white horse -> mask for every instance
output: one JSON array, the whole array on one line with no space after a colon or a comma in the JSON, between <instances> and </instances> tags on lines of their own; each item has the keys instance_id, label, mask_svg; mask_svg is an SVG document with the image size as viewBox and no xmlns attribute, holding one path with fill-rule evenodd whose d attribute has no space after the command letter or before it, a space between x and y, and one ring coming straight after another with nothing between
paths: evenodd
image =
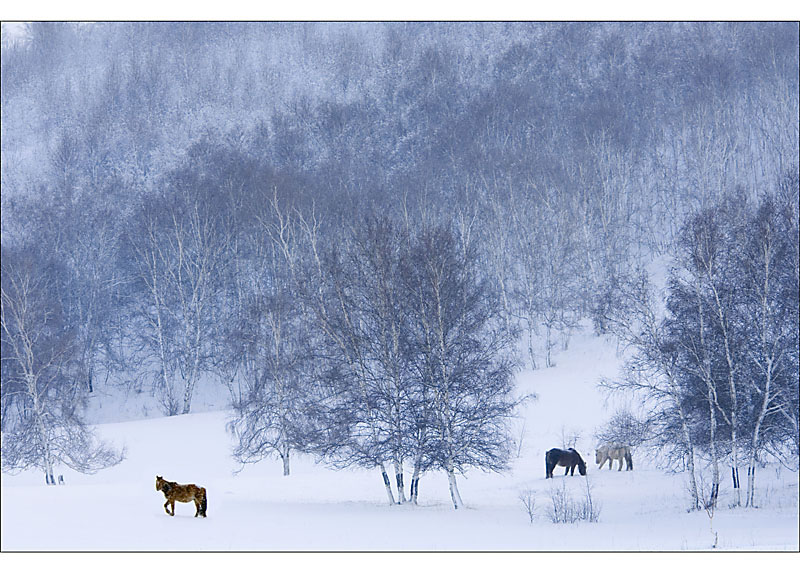
<instances>
[{"instance_id":1,"label":"white horse","mask_svg":"<svg viewBox=\"0 0 800 573\"><path fill-rule=\"evenodd\" d=\"M618 472L622 470L623 458L627 465L626 470L633 470L632 456L630 451L630 447L618 444L605 444L596 449L596 462L599 466L601 470L606 460L609 460L609 469L612 469L614 460L619 460Z\"/></svg>"}]
</instances>

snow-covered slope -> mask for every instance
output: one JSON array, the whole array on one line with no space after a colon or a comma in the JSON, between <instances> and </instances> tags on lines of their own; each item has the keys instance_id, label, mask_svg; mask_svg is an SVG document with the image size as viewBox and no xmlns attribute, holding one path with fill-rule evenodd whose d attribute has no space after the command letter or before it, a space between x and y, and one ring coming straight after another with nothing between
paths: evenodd
<instances>
[{"instance_id":1,"label":"snow-covered slope","mask_svg":"<svg viewBox=\"0 0 800 573\"><path fill-rule=\"evenodd\" d=\"M729 484L724 484L721 505L711 524L705 512L686 513L685 476L659 470L644 451L636 452L634 472L598 471L594 463L592 432L609 416L615 405L606 403L595 387L599 376L613 376L619 364L615 344L589 336L578 336L557 359L557 367L519 374L520 390L539 394L525 407L516 432L523 442L509 472L501 475L472 471L458 478L466 508L453 511L444 474L426 474L420 482L420 506L389 506L377 471L328 469L307 456L294 456L291 476L283 477L280 461L267 461L240 469L230 456L230 437L225 430L228 412L222 411L99 425L100 435L127 450L127 458L119 465L90 477L61 468L66 485L49 488L38 471L2 477L2 550L584 550L692 550L712 548L712 524L721 549L769 550L798 550L798 473L770 465L758 475L758 509L728 509ZM553 490L564 487L576 498L582 496L588 482L579 476L544 480L544 451L577 434L576 446L589 464L588 484L601 511L598 523L552 524L548 518ZM208 519L194 518L193 504L176 504L176 517L165 515L163 495L155 490L156 473L174 481L198 483L208 489ZM530 520L518 497L528 489L535 500L534 522Z\"/></svg>"}]
</instances>

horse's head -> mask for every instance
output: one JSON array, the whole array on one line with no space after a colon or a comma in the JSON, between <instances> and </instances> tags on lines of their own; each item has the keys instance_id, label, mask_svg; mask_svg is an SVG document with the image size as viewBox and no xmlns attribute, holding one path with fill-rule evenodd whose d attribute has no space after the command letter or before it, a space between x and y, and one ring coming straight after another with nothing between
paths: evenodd
<instances>
[{"instance_id":1,"label":"horse's head","mask_svg":"<svg viewBox=\"0 0 800 573\"><path fill-rule=\"evenodd\" d=\"M587 472L586 464L585 463L583 459L576 453L578 465L579 472L581 476L585 476Z\"/></svg>"},{"instance_id":2,"label":"horse's head","mask_svg":"<svg viewBox=\"0 0 800 573\"><path fill-rule=\"evenodd\" d=\"M159 491L162 489L164 482L163 478L160 476L156 476L156 490Z\"/></svg>"},{"instance_id":3,"label":"horse's head","mask_svg":"<svg viewBox=\"0 0 800 573\"><path fill-rule=\"evenodd\" d=\"M596 452L596 464L600 464L603 460L603 453L601 449L597 449Z\"/></svg>"}]
</instances>

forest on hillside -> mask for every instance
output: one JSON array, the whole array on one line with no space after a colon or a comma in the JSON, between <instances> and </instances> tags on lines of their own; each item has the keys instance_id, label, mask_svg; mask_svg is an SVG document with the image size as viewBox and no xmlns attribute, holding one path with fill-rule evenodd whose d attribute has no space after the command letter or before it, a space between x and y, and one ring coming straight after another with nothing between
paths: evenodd
<instances>
[{"instance_id":1,"label":"forest on hillside","mask_svg":"<svg viewBox=\"0 0 800 573\"><path fill-rule=\"evenodd\" d=\"M796 23L456 23L36 22L12 39L4 28L2 56L2 399L3 470L40 466L50 481L56 461L90 472L119 459L119 453L94 442L81 412L98 385L135 386L157 397L165 416L191 412L196 384L216 384L230 392L237 457L245 463L280 455L288 474L290 451L312 452L334 465L380 468L391 500L390 472L401 482L403 461L413 464L411 496L420 473L437 469L449 474L454 505L460 504L454 475L468 467L502 470L512 444L506 424L522 397L514 389L518 369L552 367L555 353L583 323L619 339L631 354L623 376L604 382L610 392L632 392L651 406L649 419L620 422L612 428L646 440L691 472L696 459L710 459L718 485L723 464L747 465L749 477L765 456L798 465L798 27ZM647 273L655 259L668 267L665 285ZM694 504L708 503L694 485Z\"/></svg>"}]
</instances>

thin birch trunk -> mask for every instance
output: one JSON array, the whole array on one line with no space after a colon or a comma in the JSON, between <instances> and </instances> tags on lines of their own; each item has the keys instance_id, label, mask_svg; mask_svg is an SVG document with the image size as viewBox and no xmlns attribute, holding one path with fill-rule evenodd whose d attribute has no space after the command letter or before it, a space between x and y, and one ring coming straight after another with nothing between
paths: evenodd
<instances>
[{"instance_id":1,"label":"thin birch trunk","mask_svg":"<svg viewBox=\"0 0 800 573\"><path fill-rule=\"evenodd\" d=\"M193 363L189 378L186 383L184 397L183 414L188 414L190 410L193 392L199 374L200 352L200 338L199 317L197 317L197 324L195 336L195 343Z\"/></svg>"},{"instance_id":2,"label":"thin birch trunk","mask_svg":"<svg viewBox=\"0 0 800 573\"><path fill-rule=\"evenodd\" d=\"M410 487L410 502L416 505L418 502L418 487L421 470L422 455L420 451L415 460L414 467Z\"/></svg>"},{"instance_id":3,"label":"thin birch trunk","mask_svg":"<svg viewBox=\"0 0 800 573\"><path fill-rule=\"evenodd\" d=\"M713 282L709 269L709 281L715 299L717 315L722 329L726 360L728 367L728 380L731 399L730 419L731 433L731 447L733 486L736 496L735 503L736 507L741 505L741 490L739 486L738 465L737 431L738 419L738 403L737 390L735 380L735 366L730 346L730 335L727 323L717 289Z\"/></svg>"},{"instance_id":4,"label":"thin birch trunk","mask_svg":"<svg viewBox=\"0 0 800 573\"><path fill-rule=\"evenodd\" d=\"M397 491L398 491L398 504L402 504L406 503L404 488L404 480L402 463L399 459L395 458L394 463L395 474Z\"/></svg>"},{"instance_id":5,"label":"thin birch trunk","mask_svg":"<svg viewBox=\"0 0 800 573\"><path fill-rule=\"evenodd\" d=\"M684 439L687 445L688 464L688 468L690 475L690 491L692 498L694 509L700 509L700 497L698 490L695 472L694 455L695 457L693 444L684 412L677 399L678 411L681 422L681 427Z\"/></svg>"},{"instance_id":6,"label":"thin birch trunk","mask_svg":"<svg viewBox=\"0 0 800 573\"><path fill-rule=\"evenodd\" d=\"M750 459L748 465L748 479L746 495L746 507L755 507L754 502L755 473L756 469L756 452L754 448L750 455Z\"/></svg>"},{"instance_id":7,"label":"thin birch trunk","mask_svg":"<svg viewBox=\"0 0 800 573\"><path fill-rule=\"evenodd\" d=\"M709 384L708 391L709 410L710 420L710 450L712 461L712 487L709 501L709 505L712 509L716 507L720 481L719 461L718 460L716 445L716 420L712 388Z\"/></svg>"},{"instance_id":8,"label":"thin birch trunk","mask_svg":"<svg viewBox=\"0 0 800 573\"><path fill-rule=\"evenodd\" d=\"M395 500L393 494L389 477L383 462L379 464L387 495L390 505L395 505Z\"/></svg>"},{"instance_id":9,"label":"thin birch trunk","mask_svg":"<svg viewBox=\"0 0 800 573\"><path fill-rule=\"evenodd\" d=\"M750 457L748 465L748 480L745 501L746 507L754 507L754 497L756 462L756 458L761 426L766 415L771 397L771 382L774 365L773 356L769 349L767 337L768 294L770 290L770 250L768 245L764 245L763 249L764 263L764 279L761 293L761 354L764 358L765 363L762 369L766 383L762 392L755 383L755 388L762 397L761 407L753 431L750 447Z\"/></svg>"},{"instance_id":10,"label":"thin birch trunk","mask_svg":"<svg viewBox=\"0 0 800 573\"><path fill-rule=\"evenodd\" d=\"M169 405L170 410L168 414L173 416L172 405L172 401L169 381L167 377L167 371L166 344L164 338L164 328L162 318L161 300L158 293L158 286L157 265L155 253L153 251L152 284L152 290L155 306L157 335L161 365L161 375L162 381Z\"/></svg>"},{"instance_id":11,"label":"thin birch trunk","mask_svg":"<svg viewBox=\"0 0 800 573\"><path fill-rule=\"evenodd\" d=\"M717 405L715 384L711 373L711 367L707 355L707 348L705 342L705 329L702 299L698 291L698 310L700 341L700 345L703 355L700 359L702 372L707 388L707 397L709 408L710 440L709 446L712 460L712 485L707 510L716 508L720 479L719 463L716 446L716 434L717 424L715 410L716 403Z\"/></svg>"},{"instance_id":12,"label":"thin birch trunk","mask_svg":"<svg viewBox=\"0 0 800 573\"><path fill-rule=\"evenodd\" d=\"M552 344L551 340L552 336L551 333L552 331L549 320L546 325L546 367L550 368L553 366L551 358L551 352Z\"/></svg>"},{"instance_id":13,"label":"thin birch trunk","mask_svg":"<svg viewBox=\"0 0 800 573\"><path fill-rule=\"evenodd\" d=\"M44 469L46 477L46 483L49 485L55 485L53 466L53 460L49 442L44 424L37 399L34 399L34 413L36 420L37 428L43 452Z\"/></svg>"},{"instance_id":14,"label":"thin birch trunk","mask_svg":"<svg viewBox=\"0 0 800 573\"><path fill-rule=\"evenodd\" d=\"M767 372L765 386L763 393L763 398L759 414L754 427L750 449L750 459L748 465L748 480L745 501L746 507L753 507L756 464L756 456L760 434L760 429L767 413L768 405L770 398L771 372L771 365L768 360Z\"/></svg>"},{"instance_id":15,"label":"thin birch trunk","mask_svg":"<svg viewBox=\"0 0 800 573\"><path fill-rule=\"evenodd\" d=\"M448 462L446 471L448 479L450 495L454 505L454 509L458 509L463 506L463 502L460 495L457 485L456 478L453 467L452 462Z\"/></svg>"},{"instance_id":16,"label":"thin birch trunk","mask_svg":"<svg viewBox=\"0 0 800 573\"><path fill-rule=\"evenodd\" d=\"M537 368L535 359L535 355L533 349L533 334L532 319L529 314L527 321L528 324L526 329L528 336L528 351L532 370L536 370Z\"/></svg>"},{"instance_id":17,"label":"thin birch trunk","mask_svg":"<svg viewBox=\"0 0 800 573\"><path fill-rule=\"evenodd\" d=\"M283 444L281 453L280 454L282 459L283 465L283 476L290 476L290 449L287 444Z\"/></svg>"},{"instance_id":18,"label":"thin birch trunk","mask_svg":"<svg viewBox=\"0 0 800 573\"><path fill-rule=\"evenodd\" d=\"M680 391L672 376L671 369L667 367L667 374L669 382L671 394L675 403L681 423L682 434L687 447L688 461L688 468L690 475L690 492L692 496L693 505L696 510L701 508L696 478L696 473L694 459L695 456L693 443L686 416L680 401Z\"/></svg>"},{"instance_id":19,"label":"thin birch trunk","mask_svg":"<svg viewBox=\"0 0 800 573\"><path fill-rule=\"evenodd\" d=\"M694 453L694 448L690 445L687 453L688 455L688 469L690 473L690 488L693 499L694 509L700 509L700 502L696 480L695 474Z\"/></svg>"}]
</instances>

